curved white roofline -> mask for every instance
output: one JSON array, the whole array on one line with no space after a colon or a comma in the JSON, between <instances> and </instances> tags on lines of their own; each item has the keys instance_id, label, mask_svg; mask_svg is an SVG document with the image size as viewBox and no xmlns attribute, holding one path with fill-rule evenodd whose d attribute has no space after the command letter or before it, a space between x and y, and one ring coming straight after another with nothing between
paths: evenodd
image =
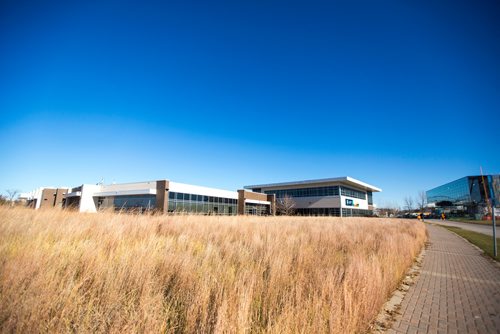
<instances>
[{"instance_id":1,"label":"curved white roofline","mask_svg":"<svg viewBox=\"0 0 500 334\"><path fill-rule=\"evenodd\" d=\"M303 185L314 184L331 183L335 182L351 184L365 189L374 192L380 192L383 190L371 185L348 176L344 177L330 178L309 180L297 181L278 183L265 184L255 185L249 185L244 187L245 189L266 188L282 187L287 186Z\"/></svg>"}]
</instances>

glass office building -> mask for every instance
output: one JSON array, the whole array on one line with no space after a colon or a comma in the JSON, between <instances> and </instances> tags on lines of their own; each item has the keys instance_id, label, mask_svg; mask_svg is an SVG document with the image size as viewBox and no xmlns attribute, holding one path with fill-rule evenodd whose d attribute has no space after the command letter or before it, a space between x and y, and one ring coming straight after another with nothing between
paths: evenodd
<instances>
[{"instance_id":1,"label":"glass office building","mask_svg":"<svg viewBox=\"0 0 500 334\"><path fill-rule=\"evenodd\" d=\"M335 178L298 181L267 184L250 185L243 188L257 192L261 192L269 195L274 194L278 200L288 197L293 204L293 209L297 215L312 216L330 216L355 217L372 216L374 207L373 202L373 192L380 192L381 189L347 176Z\"/></svg>"},{"instance_id":2,"label":"glass office building","mask_svg":"<svg viewBox=\"0 0 500 334\"><path fill-rule=\"evenodd\" d=\"M487 175L483 176L467 176L432 189L426 192L428 204L437 208L447 208L458 214L468 214L470 215L482 213L487 205L493 194L496 200L498 207L498 202L500 194L500 175Z\"/></svg>"},{"instance_id":3,"label":"glass office building","mask_svg":"<svg viewBox=\"0 0 500 334\"><path fill-rule=\"evenodd\" d=\"M380 189L350 177L335 178L298 181L245 187L236 191L231 191L175 182L166 179L116 184L83 184L77 187L56 189L48 188L41 188L30 193L23 194L27 203L34 203L33 208L38 208L41 202L83 212L96 212L104 210L112 210L123 212L164 214L168 213L214 215L274 215L277 211L277 199L292 198L295 213L301 215L356 217L373 215L373 192L380 192ZM283 207L278 207L282 213Z\"/></svg>"}]
</instances>

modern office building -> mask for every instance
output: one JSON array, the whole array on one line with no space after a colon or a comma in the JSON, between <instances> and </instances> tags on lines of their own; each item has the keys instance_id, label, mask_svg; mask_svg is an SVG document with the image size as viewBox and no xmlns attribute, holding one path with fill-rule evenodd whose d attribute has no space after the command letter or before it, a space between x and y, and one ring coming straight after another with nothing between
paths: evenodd
<instances>
[{"instance_id":1,"label":"modern office building","mask_svg":"<svg viewBox=\"0 0 500 334\"><path fill-rule=\"evenodd\" d=\"M140 212L151 211L163 213L191 213L215 215L229 215L244 214L267 215L274 214L275 206L275 196L263 194L242 190L231 191L179 183L166 180L157 180L157 181L104 185L96 185L86 184L70 189L64 198L64 207L77 209L82 212L96 212L100 210L109 209Z\"/></svg>"},{"instance_id":2,"label":"modern office building","mask_svg":"<svg viewBox=\"0 0 500 334\"><path fill-rule=\"evenodd\" d=\"M295 212L300 215L310 215L352 217L365 216L369 216L373 215L373 192L380 192L381 189L347 176L345 177L278 183L253 185L249 185L244 187L258 193L264 193L270 195L276 195L278 206L285 197L293 201L295 208Z\"/></svg>"},{"instance_id":3,"label":"modern office building","mask_svg":"<svg viewBox=\"0 0 500 334\"><path fill-rule=\"evenodd\" d=\"M454 214L461 215L470 215L483 214L487 212L487 206L492 197L495 197L497 208L500 201L500 175L489 175L479 176L466 176L457 180L441 185L426 192L428 206Z\"/></svg>"},{"instance_id":4,"label":"modern office building","mask_svg":"<svg viewBox=\"0 0 500 334\"><path fill-rule=\"evenodd\" d=\"M62 207L83 212L96 212L102 210L171 213L192 213L214 215L234 215L239 214L262 215L274 215L276 211L276 202L286 197L293 201L296 215L320 215L349 217L354 216L369 216L373 214L373 192L378 192L382 190L350 177L335 178L249 186L237 191L231 191L186 184L163 180L117 184L85 184L72 188L40 188L24 195L28 205L36 209L46 207Z\"/></svg>"}]
</instances>

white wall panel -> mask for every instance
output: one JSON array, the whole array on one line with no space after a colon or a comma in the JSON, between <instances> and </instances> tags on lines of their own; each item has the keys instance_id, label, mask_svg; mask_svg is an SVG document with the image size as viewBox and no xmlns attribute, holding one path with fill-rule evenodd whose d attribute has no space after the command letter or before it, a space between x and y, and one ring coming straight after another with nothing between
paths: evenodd
<instances>
[{"instance_id":1,"label":"white wall panel","mask_svg":"<svg viewBox=\"0 0 500 334\"><path fill-rule=\"evenodd\" d=\"M93 197L95 193L100 192L101 188L101 185L97 185L85 184L82 186L80 202L80 212L97 212L96 204Z\"/></svg>"}]
</instances>

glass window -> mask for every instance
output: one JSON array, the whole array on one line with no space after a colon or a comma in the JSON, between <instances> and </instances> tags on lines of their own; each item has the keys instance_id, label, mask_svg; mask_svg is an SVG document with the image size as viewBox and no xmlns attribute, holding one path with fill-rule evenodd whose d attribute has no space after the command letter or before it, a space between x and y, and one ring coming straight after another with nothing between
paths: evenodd
<instances>
[{"instance_id":1,"label":"glass window","mask_svg":"<svg viewBox=\"0 0 500 334\"><path fill-rule=\"evenodd\" d=\"M339 196L339 186L328 186L326 187L314 187L304 188L290 189L268 190L265 191L266 194L275 194L277 198L282 198L286 196L295 197L307 197L330 196Z\"/></svg>"},{"instance_id":2,"label":"glass window","mask_svg":"<svg viewBox=\"0 0 500 334\"><path fill-rule=\"evenodd\" d=\"M361 191L360 191L345 187L341 187L341 195L350 197L362 199L366 199L366 193Z\"/></svg>"},{"instance_id":3,"label":"glass window","mask_svg":"<svg viewBox=\"0 0 500 334\"><path fill-rule=\"evenodd\" d=\"M156 206L156 195L130 195L128 196L114 196L113 204L116 210L127 210L136 209L141 211L146 210L153 210Z\"/></svg>"},{"instance_id":4,"label":"glass window","mask_svg":"<svg viewBox=\"0 0 500 334\"><path fill-rule=\"evenodd\" d=\"M265 204L247 203L245 205L245 214L252 215L268 215L270 211L270 206Z\"/></svg>"}]
</instances>

